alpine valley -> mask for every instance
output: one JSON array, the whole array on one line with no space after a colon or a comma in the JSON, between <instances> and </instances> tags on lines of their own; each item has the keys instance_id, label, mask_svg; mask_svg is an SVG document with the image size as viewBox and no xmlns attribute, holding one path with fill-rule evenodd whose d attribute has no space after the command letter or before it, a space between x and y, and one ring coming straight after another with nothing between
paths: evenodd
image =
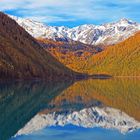
<instances>
[{"instance_id":1,"label":"alpine valley","mask_svg":"<svg viewBox=\"0 0 140 140\"><path fill-rule=\"evenodd\" d=\"M26 19L20 18L13 16L9 16L12 18L21 26L34 37L35 37L42 46L62 63L69 68L75 71L82 73L86 73L91 75L96 74L106 74L114 76L139 76L140 66L140 33L138 33L140 29L140 24L124 18L116 22L100 25L82 25L77 27L71 28L65 27L63 26L59 27L53 26L49 26L39 22L30 19Z\"/></svg>"},{"instance_id":2,"label":"alpine valley","mask_svg":"<svg viewBox=\"0 0 140 140\"><path fill-rule=\"evenodd\" d=\"M98 25L88 24L70 28L63 26L50 26L40 22L29 19L25 19L20 17L16 17L21 10L17 8L13 11L6 14L0 11L0 140L93 140L139 140L140 136L140 24L124 18L115 22ZM60 3L60 6L64 1L54 2L48 0L48 3ZM27 10L31 6L29 3L33 0L25 0L28 4ZM41 10L32 10L35 14ZM36 0L33 5L39 5ZM20 2L15 0L15 3L21 4ZM42 2L47 5L44 0ZM13 13L15 16L9 15ZM0 6L1 9L1 1Z\"/></svg>"}]
</instances>

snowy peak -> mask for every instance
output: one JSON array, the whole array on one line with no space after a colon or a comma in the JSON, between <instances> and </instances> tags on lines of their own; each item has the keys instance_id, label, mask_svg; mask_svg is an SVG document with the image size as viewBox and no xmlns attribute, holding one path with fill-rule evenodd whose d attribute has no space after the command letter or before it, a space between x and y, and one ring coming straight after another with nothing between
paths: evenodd
<instances>
[{"instance_id":1,"label":"snowy peak","mask_svg":"<svg viewBox=\"0 0 140 140\"><path fill-rule=\"evenodd\" d=\"M48 28L48 26L43 24L43 23L36 21L35 21L31 19L26 19L18 17L13 16L9 16L13 19L21 26L34 37L37 38L35 37L40 37L45 36L46 32L46 31Z\"/></svg>"},{"instance_id":2,"label":"snowy peak","mask_svg":"<svg viewBox=\"0 0 140 140\"><path fill-rule=\"evenodd\" d=\"M29 19L23 19L12 16L10 17L17 21L20 26L21 26L33 36L36 38L44 38L56 40L56 38L63 38L69 40L78 41L85 44L92 45L98 45L105 46L115 44L120 42L126 39L131 36L135 33L140 30L140 24L124 18L120 20L117 22L100 25L94 25L90 24L90 25L87 24L79 26L72 28L68 28L63 26L59 27L53 26L48 26L39 22Z\"/></svg>"},{"instance_id":3,"label":"snowy peak","mask_svg":"<svg viewBox=\"0 0 140 140\"><path fill-rule=\"evenodd\" d=\"M136 22L134 22L131 20L125 19L127 18L121 18L123 19L119 20L119 23L122 24L134 24L135 26Z\"/></svg>"}]
</instances>

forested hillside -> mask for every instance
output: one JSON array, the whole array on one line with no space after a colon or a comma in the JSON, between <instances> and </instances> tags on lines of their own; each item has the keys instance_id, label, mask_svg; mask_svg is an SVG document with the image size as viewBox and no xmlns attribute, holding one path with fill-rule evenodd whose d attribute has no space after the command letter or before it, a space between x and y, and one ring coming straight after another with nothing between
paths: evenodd
<instances>
[{"instance_id":1,"label":"forested hillside","mask_svg":"<svg viewBox=\"0 0 140 140\"><path fill-rule=\"evenodd\" d=\"M65 78L72 77L76 74L75 73L64 66L64 65L57 61L57 59L53 57L41 47L39 43L21 27L13 20L11 19L6 15L1 12L0 13L0 79L15 78L23 79L36 78L54 79L58 78L60 79Z\"/></svg>"},{"instance_id":2,"label":"forested hillside","mask_svg":"<svg viewBox=\"0 0 140 140\"><path fill-rule=\"evenodd\" d=\"M87 64L84 70L85 71L90 74L96 73L100 74L100 73L104 74L108 74L116 76L140 76L140 32L138 33L126 40L116 45L108 47L106 50L91 57L87 62Z\"/></svg>"},{"instance_id":3,"label":"forested hillside","mask_svg":"<svg viewBox=\"0 0 140 140\"><path fill-rule=\"evenodd\" d=\"M61 62L65 65L71 69L78 72L90 74L90 75L97 74L105 74L115 76L140 76L140 33L136 33L136 34L132 36L126 40L118 44L112 46L108 46L105 50L103 50L100 52L94 52L90 53L91 50L86 51L85 49L81 54L79 50L79 54L81 55L76 55L76 53L72 51L66 51L66 48L64 53L62 53L62 49L63 51L65 50L61 48L60 45L64 45L57 42L56 42L55 46L58 46L56 47L51 47L50 49L46 49L50 52Z\"/></svg>"}]
</instances>

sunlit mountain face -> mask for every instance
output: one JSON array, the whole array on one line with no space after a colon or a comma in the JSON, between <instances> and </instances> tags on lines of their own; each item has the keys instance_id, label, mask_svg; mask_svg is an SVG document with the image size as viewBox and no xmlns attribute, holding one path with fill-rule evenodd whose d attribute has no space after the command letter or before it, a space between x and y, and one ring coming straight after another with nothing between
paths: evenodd
<instances>
[{"instance_id":1,"label":"sunlit mountain face","mask_svg":"<svg viewBox=\"0 0 140 140\"><path fill-rule=\"evenodd\" d=\"M87 80L79 81L74 83L72 82L67 83L67 82L57 84L45 83L36 82L31 84L23 84L25 83L17 84L13 84L13 86L6 85L5 88L1 89L3 93L7 91L10 100L9 104L11 108L8 112L6 110L5 115L12 114L15 109L16 112L13 117L16 118L16 117L25 122L20 125L20 121L12 120L7 117L8 122L6 127L1 126L1 129L5 130L9 126L8 124L14 124L14 126L17 126L14 132L11 136L13 136L12 139L22 140L31 139L41 139L43 140L47 138L56 139L63 139L64 135L69 138L76 138L80 139L84 132L89 133L89 138L99 138L101 134L105 136L104 139L110 138L104 135L108 133L113 136L113 135L117 135L121 139L130 137L128 139L133 140L133 136L139 136L140 121L139 123L140 118L139 105L140 107L139 96L139 79L131 79L127 78L125 79L118 79L96 80L91 79ZM1 104L3 100L7 101L8 99L1 95ZM10 94L10 92L12 88L13 94ZM14 96L18 95L16 101ZM7 110L7 106L3 106ZM24 112L24 115L20 113L20 112ZM83 135L83 139L86 138ZM72 132L73 136L70 135Z\"/></svg>"},{"instance_id":2,"label":"sunlit mountain face","mask_svg":"<svg viewBox=\"0 0 140 140\"><path fill-rule=\"evenodd\" d=\"M135 33L140 30L140 24L130 20L124 18L119 20L120 21L104 24L100 25L88 24L83 25L71 28L70 28L63 26L58 27L54 26L49 26L37 21L30 19L26 19L18 17L12 16L10 15L11 19L12 18L29 33L36 38L42 38L51 39L55 41L71 41L71 40L80 42L85 44L97 46L106 46L115 44L120 42L126 39L131 36Z\"/></svg>"},{"instance_id":3,"label":"sunlit mountain face","mask_svg":"<svg viewBox=\"0 0 140 140\"><path fill-rule=\"evenodd\" d=\"M29 19L20 18L12 16L9 16L13 19L21 26L30 34L35 38L36 38L41 46L63 64L69 68L77 72L91 74L89 75L98 74L106 74L116 76L139 76L140 66L140 52L139 48L140 40L140 24L128 19L123 18L116 22L108 23L100 25L92 25L94 24L87 25L89 24L78 26L73 28L69 28L64 26L58 27L53 26L49 26L33 20Z\"/></svg>"}]
</instances>

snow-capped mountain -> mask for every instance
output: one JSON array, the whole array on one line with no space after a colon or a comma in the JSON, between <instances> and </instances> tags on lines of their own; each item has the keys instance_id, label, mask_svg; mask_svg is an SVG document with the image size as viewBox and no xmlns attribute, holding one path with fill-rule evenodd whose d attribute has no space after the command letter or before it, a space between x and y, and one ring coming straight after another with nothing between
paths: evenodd
<instances>
[{"instance_id":1,"label":"snow-capped mountain","mask_svg":"<svg viewBox=\"0 0 140 140\"><path fill-rule=\"evenodd\" d=\"M115 44L126 39L127 38L131 36L135 33L140 30L140 24L137 23L130 20L125 19L121 19L120 21L112 23L100 25L83 25L76 27L72 28L68 28L63 26L59 27L53 26L48 26L39 22L29 19L25 19L12 16L9 17L13 18L16 22L17 21L20 26L21 26L33 36L36 38L44 38L56 40L56 38L60 38L70 40L79 41L86 44L95 45L108 45Z\"/></svg>"},{"instance_id":2,"label":"snow-capped mountain","mask_svg":"<svg viewBox=\"0 0 140 140\"><path fill-rule=\"evenodd\" d=\"M100 127L110 129L116 129L120 131L122 133L124 133L136 130L136 129L140 128L140 123L120 110L109 107L89 107L91 108L86 108L79 111L73 111L75 112L70 111L64 112L56 112L45 114L38 114L29 121L22 129L17 132L16 136L18 135L22 135L31 133L35 131L37 131L46 127L53 126L64 126L70 124L86 128Z\"/></svg>"}]
</instances>

